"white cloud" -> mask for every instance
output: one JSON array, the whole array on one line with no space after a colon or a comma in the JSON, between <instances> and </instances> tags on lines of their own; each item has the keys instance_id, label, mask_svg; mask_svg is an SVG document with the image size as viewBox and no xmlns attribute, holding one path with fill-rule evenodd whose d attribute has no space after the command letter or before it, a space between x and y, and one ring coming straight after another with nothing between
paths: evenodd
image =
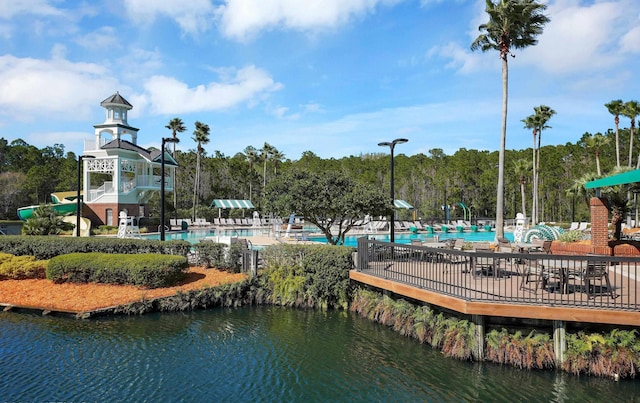
<instances>
[{"instance_id":1,"label":"white cloud","mask_svg":"<svg viewBox=\"0 0 640 403\"><path fill-rule=\"evenodd\" d=\"M17 118L24 119L31 119L37 116L47 116L51 118L73 119L85 119L89 116L90 108L95 105L97 99L102 99L117 88L116 80L111 77L108 70L101 66L89 63L74 63L61 58L60 48L56 47L53 53L57 56L49 60L43 60L31 58L18 58L10 55L0 56L0 108L3 114L10 114Z\"/></svg>"},{"instance_id":2,"label":"white cloud","mask_svg":"<svg viewBox=\"0 0 640 403\"><path fill-rule=\"evenodd\" d=\"M373 12L379 4L394 4L402 0L308 0L304 1L294 0L262 0L258 1L246 0L227 0L225 6L220 7L221 23L221 30L224 35L239 40L244 40L262 30L280 27L302 31L310 31L335 27L345 23L354 17Z\"/></svg>"},{"instance_id":3,"label":"white cloud","mask_svg":"<svg viewBox=\"0 0 640 403\"><path fill-rule=\"evenodd\" d=\"M48 16L59 16L63 14L63 12L48 4L50 2L46 0L22 0L18 1L14 0L0 0L0 18L9 19L17 15L26 14Z\"/></svg>"},{"instance_id":4,"label":"white cloud","mask_svg":"<svg viewBox=\"0 0 640 403\"><path fill-rule=\"evenodd\" d=\"M640 53L640 27L635 27L622 37L621 42L621 49L623 52L636 53Z\"/></svg>"},{"instance_id":5,"label":"white cloud","mask_svg":"<svg viewBox=\"0 0 640 403\"><path fill-rule=\"evenodd\" d=\"M243 102L251 102L268 92L279 90L282 86L274 81L266 72L253 66L248 66L237 71L234 77L221 82L213 82L191 88L185 83L171 77L163 76L153 76L143 85L149 96L151 107L154 112L160 114L171 114L218 110L235 106Z\"/></svg>"},{"instance_id":6,"label":"white cloud","mask_svg":"<svg viewBox=\"0 0 640 403\"><path fill-rule=\"evenodd\" d=\"M194 35L207 30L214 22L216 9L209 0L164 0L160 1L154 0L125 0L124 5L128 15L136 24L151 24L158 16L174 19L183 31L189 34Z\"/></svg>"},{"instance_id":7,"label":"white cloud","mask_svg":"<svg viewBox=\"0 0 640 403\"><path fill-rule=\"evenodd\" d=\"M107 49L111 51L121 48L121 45L117 37L115 29L113 27L103 26L76 39L76 43L85 48L91 50L96 50L103 51Z\"/></svg>"}]
</instances>

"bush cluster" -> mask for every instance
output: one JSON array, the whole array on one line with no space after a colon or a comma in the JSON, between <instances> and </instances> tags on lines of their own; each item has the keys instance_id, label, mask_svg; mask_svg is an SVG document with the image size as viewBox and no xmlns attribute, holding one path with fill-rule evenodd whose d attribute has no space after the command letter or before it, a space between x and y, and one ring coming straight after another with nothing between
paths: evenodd
<instances>
[{"instance_id":1,"label":"bush cluster","mask_svg":"<svg viewBox=\"0 0 640 403\"><path fill-rule=\"evenodd\" d=\"M173 285L184 277L184 271L188 266L187 258L182 256L150 254L133 255L129 254L114 254L94 252L90 253L74 253L57 256L49 260L46 270L46 278L56 283L68 282L81 283L92 282L114 284L126 284L152 288L164 287Z\"/></svg>"},{"instance_id":2,"label":"bush cluster","mask_svg":"<svg viewBox=\"0 0 640 403\"><path fill-rule=\"evenodd\" d=\"M229 272L236 273L240 272L242 265L241 257L242 253L242 246L238 243L232 243L229 247L225 244L205 241L194 245L193 247L197 257L198 264L202 265L207 268L213 267L217 269Z\"/></svg>"},{"instance_id":3,"label":"bush cluster","mask_svg":"<svg viewBox=\"0 0 640 403\"><path fill-rule=\"evenodd\" d=\"M0 252L0 280L11 279L17 279L44 278L48 261L44 260L37 260L32 256L16 256L9 254Z\"/></svg>"},{"instance_id":4,"label":"bush cluster","mask_svg":"<svg viewBox=\"0 0 640 403\"><path fill-rule=\"evenodd\" d=\"M281 244L267 247L262 252L264 263L264 269L261 274L264 287L271 303L286 306L348 309L350 286L349 272L353 267L352 248L342 246L322 245L303 245Z\"/></svg>"},{"instance_id":5,"label":"bush cluster","mask_svg":"<svg viewBox=\"0 0 640 403\"><path fill-rule=\"evenodd\" d=\"M573 242L581 241L581 240L585 239L585 235L582 231L574 230L570 230L572 231L567 231L560 234L558 238L559 241L568 243Z\"/></svg>"},{"instance_id":6,"label":"bush cluster","mask_svg":"<svg viewBox=\"0 0 640 403\"><path fill-rule=\"evenodd\" d=\"M167 241L134 239L79 237L26 236L1 236L0 241L0 252L8 253L17 256L29 255L40 260L50 259L59 255L81 252L96 252L130 254L167 254L187 257L191 247L190 242L177 240Z\"/></svg>"}]
</instances>

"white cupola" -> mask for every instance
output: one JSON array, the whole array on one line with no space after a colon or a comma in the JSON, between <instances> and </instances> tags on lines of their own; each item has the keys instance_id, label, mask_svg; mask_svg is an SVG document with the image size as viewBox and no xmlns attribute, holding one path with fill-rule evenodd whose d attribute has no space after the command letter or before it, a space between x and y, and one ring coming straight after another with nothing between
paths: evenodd
<instances>
[{"instance_id":1,"label":"white cupola","mask_svg":"<svg viewBox=\"0 0 640 403\"><path fill-rule=\"evenodd\" d=\"M94 125L96 141L96 150L103 144L101 137L103 133L108 133L111 137L110 141L117 140L121 140L122 135L130 135L132 144L137 144L137 133L139 129L129 126L127 120L127 114L133 107L126 99L117 92L100 103L100 104L106 111L106 117L104 123L98 125Z\"/></svg>"}]
</instances>

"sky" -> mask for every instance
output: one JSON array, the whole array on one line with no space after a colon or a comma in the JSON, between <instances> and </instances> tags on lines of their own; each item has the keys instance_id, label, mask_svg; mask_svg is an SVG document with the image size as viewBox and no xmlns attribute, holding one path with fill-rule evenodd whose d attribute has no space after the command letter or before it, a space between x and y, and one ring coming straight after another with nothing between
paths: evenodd
<instances>
[{"instance_id":1,"label":"sky","mask_svg":"<svg viewBox=\"0 0 640 403\"><path fill-rule=\"evenodd\" d=\"M188 130L180 135L179 150L194 150L193 129L197 120L211 128L210 141L204 147L208 156L219 152L230 157L250 146L260 149L267 142L293 161L309 150L323 159L386 152L378 143L404 137L410 141L395 148L395 154L416 155L438 147L450 156L461 148L495 151L499 149L502 105L501 62L496 52L470 51L470 45L479 34L478 26L488 20L484 0L84 0L0 0L0 136L10 141L21 139L39 148L60 144L77 154L83 153L84 141L93 139L94 125L104 123L105 113L99 103L117 91L133 105L127 123L139 129L138 145L160 148L161 139L172 135L165 127L174 116L182 119ZM603 105L615 99L640 100L640 0L548 0L545 13L550 19L536 46L514 51L509 60L509 88L507 149L525 149L533 144L532 133L523 127L522 119L532 114L534 106L547 105L556 111L542 137L542 145L576 143L586 131L592 134L614 128L613 117ZM629 127L629 120L622 117L620 127Z\"/></svg>"}]
</instances>

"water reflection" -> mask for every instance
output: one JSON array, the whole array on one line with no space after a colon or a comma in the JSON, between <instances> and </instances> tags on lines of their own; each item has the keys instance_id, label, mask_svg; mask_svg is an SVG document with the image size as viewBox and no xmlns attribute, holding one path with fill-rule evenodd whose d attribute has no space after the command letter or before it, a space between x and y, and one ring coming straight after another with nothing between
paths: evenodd
<instances>
[{"instance_id":1,"label":"water reflection","mask_svg":"<svg viewBox=\"0 0 640 403\"><path fill-rule=\"evenodd\" d=\"M4 313L0 314L0 395L3 401L76 400L95 401L351 401L615 401L634 401L640 389L636 381L614 382L609 380L580 378L553 371L523 371L491 364L460 362L444 358L442 354L399 335L384 327L344 312L301 311L274 307L202 311L185 314L155 314L142 317L124 317L85 321Z\"/></svg>"}]
</instances>

